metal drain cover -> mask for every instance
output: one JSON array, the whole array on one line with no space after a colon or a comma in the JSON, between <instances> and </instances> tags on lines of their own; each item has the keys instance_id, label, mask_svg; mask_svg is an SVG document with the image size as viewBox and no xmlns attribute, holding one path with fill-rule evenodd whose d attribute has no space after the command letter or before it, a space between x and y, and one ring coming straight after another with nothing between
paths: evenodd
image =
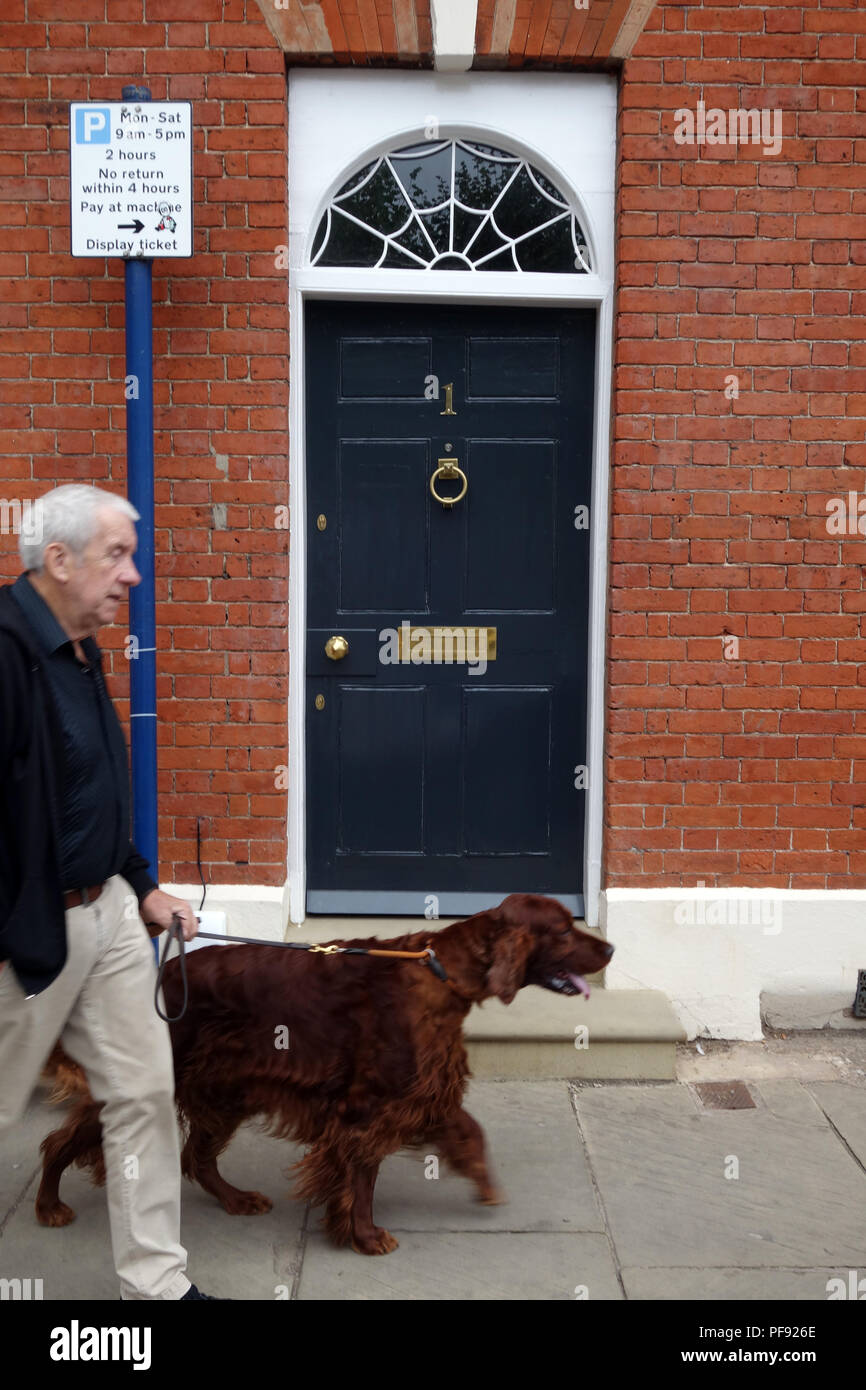
<instances>
[{"instance_id":1,"label":"metal drain cover","mask_svg":"<svg viewBox=\"0 0 866 1390\"><path fill-rule=\"evenodd\" d=\"M715 1110L730 1110L748 1108L756 1108L755 1102L745 1081L719 1081L695 1083L694 1088L699 1096L704 1108Z\"/></svg>"}]
</instances>

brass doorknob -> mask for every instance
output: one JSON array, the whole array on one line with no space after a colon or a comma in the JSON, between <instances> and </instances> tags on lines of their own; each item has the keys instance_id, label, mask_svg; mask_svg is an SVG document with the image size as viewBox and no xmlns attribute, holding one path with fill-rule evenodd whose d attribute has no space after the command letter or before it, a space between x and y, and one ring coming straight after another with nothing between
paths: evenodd
<instances>
[{"instance_id":1,"label":"brass doorknob","mask_svg":"<svg viewBox=\"0 0 866 1390\"><path fill-rule=\"evenodd\" d=\"M347 639L341 635L334 635L329 638L325 645L324 649L328 658L335 661L343 659L348 654L349 646Z\"/></svg>"}]
</instances>

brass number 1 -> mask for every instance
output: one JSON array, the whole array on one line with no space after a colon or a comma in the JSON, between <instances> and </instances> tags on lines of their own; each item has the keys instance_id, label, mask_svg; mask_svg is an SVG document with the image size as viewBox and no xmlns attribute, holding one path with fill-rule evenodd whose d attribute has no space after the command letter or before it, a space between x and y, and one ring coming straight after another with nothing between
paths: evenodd
<instances>
[{"instance_id":1,"label":"brass number 1","mask_svg":"<svg viewBox=\"0 0 866 1390\"><path fill-rule=\"evenodd\" d=\"M457 413L453 408L453 382L444 386L446 402L446 408L439 415L456 415Z\"/></svg>"}]
</instances>

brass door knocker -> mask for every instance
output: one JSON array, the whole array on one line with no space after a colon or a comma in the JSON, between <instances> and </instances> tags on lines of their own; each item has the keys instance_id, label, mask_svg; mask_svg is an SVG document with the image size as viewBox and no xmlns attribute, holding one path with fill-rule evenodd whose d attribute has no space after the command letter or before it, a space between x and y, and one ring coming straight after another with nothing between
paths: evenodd
<instances>
[{"instance_id":1,"label":"brass door knocker","mask_svg":"<svg viewBox=\"0 0 866 1390\"><path fill-rule=\"evenodd\" d=\"M452 507L466 495L468 488L468 479L455 460L448 458L440 458L436 469L430 479L430 489L432 496L446 508ZM436 491L436 480L440 477L444 479L460 478L462 482L461 491L455 496L450 498L442 496Z\"/></svg>"}]
</instances>

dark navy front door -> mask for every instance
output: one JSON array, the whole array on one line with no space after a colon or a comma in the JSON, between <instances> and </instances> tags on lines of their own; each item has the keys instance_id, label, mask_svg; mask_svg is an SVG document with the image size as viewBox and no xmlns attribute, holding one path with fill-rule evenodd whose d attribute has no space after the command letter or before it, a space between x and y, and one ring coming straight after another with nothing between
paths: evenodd
<instances>
[{"instance_id":1,"label":"dark navy front door","mask_svg":"<svg viewBox=\"0 0 866 1390\"><path fill-rule=\"evenodd\" d=\"M590 310L310 302L306 308L307 354L307 910L311 912L451 915L475 912L514 891L549 892L582 914L589 537L596 315Z\"/></svg>"}]
</instances>

